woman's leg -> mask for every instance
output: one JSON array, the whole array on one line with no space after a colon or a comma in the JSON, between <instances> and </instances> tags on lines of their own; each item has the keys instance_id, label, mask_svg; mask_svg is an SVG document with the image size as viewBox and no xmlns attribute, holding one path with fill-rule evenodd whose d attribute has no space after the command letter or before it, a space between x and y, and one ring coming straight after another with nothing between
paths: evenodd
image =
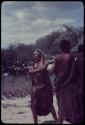
<instances>
[{"instance_id":1,"label":"woman's leg","mask_svg":"<svg viewBox=\"0 0 85 125\"><path fill-rule=\"evenodd\" d=\"M32 111L34 122L36 124L38 124L38 120L37 115L35 108L33 108Z\"/></svg>"},{"instance_id":2,"label":"woman's leg","mask_svg":"<svg viewBox=\"0 0 85 125\"><path fill-rule=\"evenodd\" d=\"M50 110L54 120L57 122L57 115L55 109L53 105L53 96L52 89L49 89L47 90L48 94L47 92L48 96L47 100L50 107Z\"/></svg>"},{"instance_id":3,"label":"woman's leg","mask_svg":"<svg viewBox=\"0 0 85 125\"><path fill-rule=\"evenodd\" d=\"M51 107L51 113L55 121L57 121L57 117L55 109L53 105Z\"/></svg>"},{"instance_id":4,"label":"woman's leg","mask_svg":"<svg viewBox=\"0 0 85 125\"><path fill-rule=\"evenodd\" d=\"M37 100L35 94L36 93L32 93L31 98L31 108L33 116L34 123L37 124L38 123L37 110Z\"/></svg>"},{"instance_id":5,"label":"woman's leg","mask_svg":"<svg viewBox=\"0 0 85 125\"><path fill-rule=\"evenodd\" d=\"M59 124L63 124L63 118L61 117L60 104L60 98L59 93L56 93L56 98L58 109L58 114L57 123Z\"/></svg>"},{"instance_id":6,"label":"woman's leg","mask_svg":"<svg viewBox=\"0 0 85 125\"><path fill-rule=\"evenodd\" d=\"M62 118L58 116L57 123L59 124L63 124L63 118Z\"/></svg>"}]
</instances>

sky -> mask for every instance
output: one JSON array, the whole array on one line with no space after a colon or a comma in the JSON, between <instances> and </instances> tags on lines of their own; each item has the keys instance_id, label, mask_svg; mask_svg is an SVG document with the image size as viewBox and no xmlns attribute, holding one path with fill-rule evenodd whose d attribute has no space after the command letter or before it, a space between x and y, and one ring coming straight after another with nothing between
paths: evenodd
<instances>
[{"instance_id":1,"label":"sky","mask_svg":"<svg viewBox=\"0 0 85 125\"><path fill-rule=\"evenodd\" d=\"M9 46L11 42L13 44L21 43L28 44L32 44L36 42L36 40L40 38L49 34L50 32L55 31L59 29L63 29L62 23L63 24L72 25L76 27L79 27L84 25L84 7L82 2L75 1L73 2L68 2L62 1L64 2L51 1L47 2L35 1L6 1L2 3L1 8L1 48L4 48Z\"/></svg>"}]
</instances>

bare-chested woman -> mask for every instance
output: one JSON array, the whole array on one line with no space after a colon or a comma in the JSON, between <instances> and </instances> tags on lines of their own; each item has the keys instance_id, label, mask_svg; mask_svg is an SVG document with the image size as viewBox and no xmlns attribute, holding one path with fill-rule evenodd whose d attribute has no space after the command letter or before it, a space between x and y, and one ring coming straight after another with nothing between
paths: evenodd
<instances>
[{"instance_id":1,"label":"bare-chested woman","mask_svg":"<svg viewBox=\"0 0 85 125\"><path fill-rule=\"evenodd\" d=\"M33 66L29 69L29 74L31 78L32 82L32 88L31 103L31 107L33 115L34 123L38 123L38 117L36 116L40 115L38 116L43 116L47 115L51 112L53 117L56 122L57 120L57 118L55 110L53 104L53 99L52 88L48 74L47 68L48 64L48 63L45 59L45 57L43 53L40 49L37 49L34 53L34 62Z\"/></svg>"},{"instance_id":2,"label":"bare-chested woman","mask_svg":"<svg viewBox=\"0 0 85 125\"><path fill-rule=\"evenodd\" d=\"M69 41L67 40L62 40L60 43L61 53L57 54L54 61L53 68L54 72L56 75L55 86L56 84L56 94L58 106L58 120L61 125L63 122L63 120L66 120L73 124L75 124L76 122L76 124L80 122L80 118L79 103L80 102L79 95L79 91L78 93L79 88L78 85L79 85L77 81L78 81L78 77L77 72L75 72L76 57L70 53L71 45Z\"/></svg>"}]
</instances>

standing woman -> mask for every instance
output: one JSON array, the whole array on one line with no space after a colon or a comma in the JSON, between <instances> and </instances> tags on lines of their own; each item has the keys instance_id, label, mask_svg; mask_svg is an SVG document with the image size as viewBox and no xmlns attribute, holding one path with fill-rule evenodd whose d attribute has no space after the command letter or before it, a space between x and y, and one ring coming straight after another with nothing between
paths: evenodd
<instances>
[{"instance_id":1,"label":"standing woman","mask_svg":"<svg viewBox=\"0 0 85 125\"><path fill-rule=\"evenodd\" d=\"M45 59L45 56L43 52L39 49L37 49L34 53L34 62L33 66L29 69L29 74L31 78L32 82L32 87L31 102L31 107L33 115L34 123L38 123L38 117L36 116L40 115L38 116L43 116L47 115L51 112L53 117L56 122L57 120L57 118L55 110L53 104L53 99L52 88L51 83L49 78L47 69L48 63Z\"/></svg>"},{"instance_id":2,"label":"standing woman","mask_svg":"<svg viewBox=\"0 0 85 125\"><path fill-rule=\"evenodd\" d=\"M71 48L71 45L70 41L66 40L62 40L60 43L61 52L55 56L55 58L53 66L54 72L56 76L55 82L56 90L56 95L58 107L58 120L59 124L62 124L64 120L65 120L73 124L80 124L83 118L82 108L83 104L82 105L83 100L79 98L81 98L82 97L83 99L83 92L81 92L83 89L82 77L83 77L81 73L82 73L82 70L78 71L79 68L80 67L76 65L78 64L77 62L78 60L75 55L74 55L70 52ZM78 67L76 69L76 66ZM83 61L82 64L83 66ZM80 76L81 74L81 78ZM80 82L79 80L80 78ZM80 93L79 91L80 89Z\"/></svg>"}]
</instances>

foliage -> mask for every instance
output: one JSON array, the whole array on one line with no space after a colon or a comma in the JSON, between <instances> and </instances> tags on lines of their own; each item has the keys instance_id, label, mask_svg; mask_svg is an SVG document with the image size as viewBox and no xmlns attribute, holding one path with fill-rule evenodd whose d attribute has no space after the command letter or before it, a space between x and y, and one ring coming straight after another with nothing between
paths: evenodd
<instances>
[{"instance_id":1,"label":"foliage","mask_svg":"<svg viewBox=\"0 0 85 125\"><path fill-rule=\"evenodd\" d=\"M46 53L46 57L49 59L50 59L60 51L59 44L62 39L67 39L71 42L72 48L74 51L75 49L73 48L77 48L77 45L81 43L83 43L84 39L84 31L83 27L77 28L75 28L72 26L63 25L64 29L65 30L60 30L54 31L47 35L43 37L36 40L36 44L32 45L34 44L27 45L23 43L23 44L20 43L16 45L12 44L5 49L1 49L1 66L2 76L1 93L3 96L10 97L22 97L27 96L28 93L30 93L31 83L30 85L31 81L30 82L29 77L27 80L27 68L33 61L33 53L36 48L44 49L42 50ZM8 73L9 73L9 75L5 74Z\"/></svg>"},{"instance_id":2,"label":"foliage","mask_svg":"<svg viewBox=\"0 0 85 125\"><path fill-rule=\"evenodd\" d=\"M30 65L33 60L33 52L36 48L40 48L43 49L43 50L46 54L48 58L49 58L56 54L60 51L59 44L62 39L67 39L71 42L72 48L77 46L79 43L83 43L84 33L83 27L78 28L72 27L74 26L63 25L64 30L60 30L54 31L47 35L43 37L38 39L37 41L36 39L36 43L35 45L31 44L28 45L20 43L16 45L10 44L10 46L8 48L4 49L1 50L1 64L4 69L3 71L8 71L8 67L15 65L19 65L17 64L17 60L20 64L21 67L24 64L26 66Z\"/></svg>"}]
</instances>

